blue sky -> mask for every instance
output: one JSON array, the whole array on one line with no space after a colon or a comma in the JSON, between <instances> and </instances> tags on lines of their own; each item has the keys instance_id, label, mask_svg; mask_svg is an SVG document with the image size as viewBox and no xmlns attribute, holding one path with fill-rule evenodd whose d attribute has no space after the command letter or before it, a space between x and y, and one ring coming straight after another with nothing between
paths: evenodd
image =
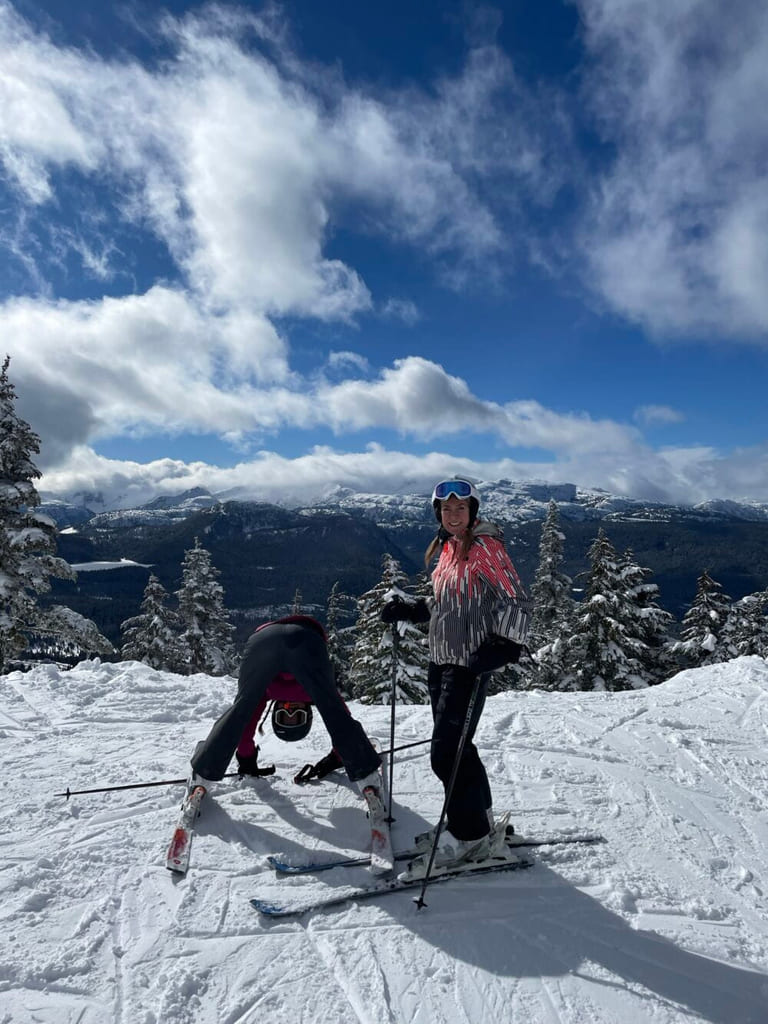
<instances>
[{"instance_id":1,"label":"blue sky","mask_svg":"<svg viewBox=\"0 0 768 1024\"><path fill-rule=\"evenodd\" d=\"M23 414L42 438L43 493L97 493L122 505L193 486L278 500L314 499L338 484L365 491L429 489L435 478L459 471L476 477L565 481L645 498L695 502L711 498L768 499L766 385L768 334L768 9L762 1L608 0L359 4L337 0L204 5L0 0L0 327Z\"/></svg>"}]
</instances>

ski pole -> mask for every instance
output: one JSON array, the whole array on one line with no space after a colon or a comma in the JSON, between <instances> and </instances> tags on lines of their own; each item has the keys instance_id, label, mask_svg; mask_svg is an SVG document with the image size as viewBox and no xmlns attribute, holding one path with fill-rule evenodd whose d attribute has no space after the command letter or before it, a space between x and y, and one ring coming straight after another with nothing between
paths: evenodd
<instances>
[{"instance_id":1,"label":"ski pole","mask_svg":"<svg viewBox=\"0 0 768 1024\"><path fill-rule=\"evenodd\" d=\"M65 792L53 794L55 796L69 798L74 795L78 795L118 791L172 785L186 784L189 780L185 778L179 778L149 782L137 783L77 790L72 790L68 787ZM413 742L396 747L395 752L431 742L430 740L424 740ZM240 777L240 772L233 772L224 774L223 778ZM268 769L263 769L264 774L274 774ZM382 754L389 754L390 750L384 750Z\"/></svg>"},{"instance_id":2,"label":"ski pole","mask_svg":"<svg viewBox=\"0 0 768 1024\"><path fill-rule=\"evenodd\" d=\"M471 721L479 694L482 676L477 676L472 690L448 786L446 792L438 824L422 886L418 897L413 899L419 909L427 905L424 899L430 876L448 806L454 787L460 763L469 732Z\"/></svg>"},{"instance_id":3,"label":"ski pole","mask_svg":"<svg viewBox=\"0 0 768 1024\"><path fill-rule=\"evenodd\" d=\"M180 778L150 782L138 783L96 788L89 789L73 790L68 789L63 793L57 793L53 796L62 796L68 799L73 795L89 794L133 789L154 787L168 785L184 784L188 782L188 778ZM236 776L240 773L235 772L226 774L224 778Z\"/></svg>"},{"instance_id":4,"label":"ski pole","mask_svg":"<svg viewBox=\"0 0 768 1024\"><path fill-rule=\"evenodd\" d=\"M394 820L392 813L393 776L394 762L396 693L398 661L398 640L397 623L393 623L391 631L392 635L392 661L393 665L392 672L391 707L390 722L390 736L389 767L388 771L389 787L388 801L389 801L387 822L391 824Z\"/></svg>"},{"instance_id":5,"label":"ski pole","mask_svg":"<svg viewBox=\"0 0 768 1024\"><path fill-rule=\"evenodd\" d=\"M394 747L390 750L386 750L382 751L383 754L387 754L401 751L413 747L428 744L426 743L431 743L431 738L423 740L416 741Z\"/></svg>"}]
</instances>

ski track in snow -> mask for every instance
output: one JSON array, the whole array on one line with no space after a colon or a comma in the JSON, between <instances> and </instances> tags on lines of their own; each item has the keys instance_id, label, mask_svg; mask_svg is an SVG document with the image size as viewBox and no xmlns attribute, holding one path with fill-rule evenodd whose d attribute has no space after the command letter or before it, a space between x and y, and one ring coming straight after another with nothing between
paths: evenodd
<instances>
[{"instance_id":1,"label":"ski track in snow","mask_svg":"<svg viewBox=\"0 0 768 1024\"><path fill-rule=\"evenodd\" d=\"M695 1019L720 1024L764 1024L768 1017L768 823L764 809L768 777L768 666L762 658L744 659L683 674L652 690L618 694L508 693L489 699L476 738L500 810L511 809L516 830L536 836L598 831L609 840L603 845L551 847L534 853L536 868L507 875L452 881L427 891L428 908L418 912L409 892L288 919L261 918L247 903L251 896L289 903L370 880L364 867L287 878L277 876L264 861L269 852L295 859L364 852L369 834L361 799L342 773L300 788L291 781L296 769L325 755L330 745L320 720L305 743L290 746L264 736L260 760L278 764L275 777L223 780L204 804L186 878L167 872L163 864L184 787L178 785L62 798L64 790L184 777L193 747L229 702L235 681L154 672L141 664L86 662L69 672L50 666L4 676L0 685L0 757L5 790L0 815L0 1024L458 1024L511 1020L533 1024L681 1024ZM442 794L424 746L396 755L394 784L394 846L400 849L439 816ZM431 731L427 707L397 707L397 743L425 739ZM389 707L352 707L370 733L388 745Z\"/></svg>"}]
</instances>

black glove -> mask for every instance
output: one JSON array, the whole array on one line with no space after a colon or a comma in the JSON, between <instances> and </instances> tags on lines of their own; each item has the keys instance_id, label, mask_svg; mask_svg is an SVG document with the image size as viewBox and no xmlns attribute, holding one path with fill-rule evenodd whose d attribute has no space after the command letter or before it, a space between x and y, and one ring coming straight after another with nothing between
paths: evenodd
<instances>
[{"instance_id":1,"label":"black glove","mask_svg":"<svg viewBox=\"0 0 768 1024\"><path fill-rule=\"evenodd\" d=\"M325 777L332 772L343 767L343 761L334 748L331 752L314 765L313 772L313 777L320 779Z\"/></svg>"},{"instance_id":2,"label":"black glove","mask_svg":"<svg viewBox=\"0 0 768 1024\"><path fill-rule=\"evenodd\" d=\"M343 767L343 762L334 748L331 752L314 765L305 765L294 778L294 782L298 784L302 784L314 779L322 779L334 771Z\"/></svg>"},{"instance_id":3,"label":"black glove","mask_svg":"<svg viewBox=\"0 0 768 1024\"><path fill-rule=\"evenodd\" d=\"M267 766L259 766L258 761L259 747L256 746L254 754L249 756L242 756L236 752L236 758L238 766L238 774L241 776L252 776L259 777L271 775L275 773L275 765Z\"/></svg>"},{"instance_id":4,"label":"black glove","mask_svg":"<svg viewBox=\"0 0 768 1024\"><path fill-rule=\"evenodd\" d=\"M513 664L518 662L522 651L521 645L509 639L491 633L470 657L468 668L476 675L481 675L498 669L507 664Z\"/></svg>"},{"instance_id":5,"label":"black glove","mask_svg":"<svg viewBox=\"0 0 768 1024\"><path fill-rule=\"evenodd\" d=\"M425 600L421 598L414 602L408 602L399 597L395 597L384 605L380 613L381 621L387 624L392 624L402 621L414 623L427 622L431 616Z\"/></svg>"}]
</instances>

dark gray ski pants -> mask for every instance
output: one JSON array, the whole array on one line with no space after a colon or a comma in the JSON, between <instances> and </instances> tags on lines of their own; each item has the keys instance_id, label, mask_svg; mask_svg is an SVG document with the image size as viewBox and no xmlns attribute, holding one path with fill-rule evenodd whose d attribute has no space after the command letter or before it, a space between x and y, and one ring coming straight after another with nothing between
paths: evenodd
<instances>
[{"instance_id":1,"label":"dark gray ski pants","mask_svg":"<svg viewBox=\"0 0 768 1024\"><path fill-rule=\"evenodd\" d=\"M325 641L313 628L293 623L271 623L257 631L250 637L240 667L237 696L233 704L214 724L207 738L198 745L191 759L193 770L204 778L214 781L223 778L242 734L275 676L286 671L295 677L319 712L351 781L361 779L375 771L381 761L362 727L349 713L335 686L333 672Z\"/></svg>"},{"instance_id":2,"label":"dark gray ski pants","mask_svg":"<svg viewBox=\"0 0 768 1024\"><path fill-rule=\"evenodd\" d=\"M428 686L434 722L431 749L432 768L446 789L451 778L474 684L477 678L469 669L453 664L440 665L430 662L428 668ZM457 839L472 840L486 835L490 828L487 811L492 807L492 798L488 777L476 747L472 741L484 706L489 675L480 676L480 686L451 798L447 807L446 826Z\"/></svg>"}]
</instances>

